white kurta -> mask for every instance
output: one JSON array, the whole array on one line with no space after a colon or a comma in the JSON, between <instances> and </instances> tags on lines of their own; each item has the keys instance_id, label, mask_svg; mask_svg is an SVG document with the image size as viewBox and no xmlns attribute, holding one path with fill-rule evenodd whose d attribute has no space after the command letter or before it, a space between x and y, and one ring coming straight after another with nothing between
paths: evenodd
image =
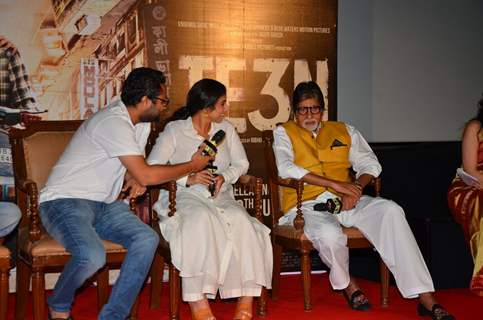
<instances>
[{"instance_id":1,"label":"white kurta","mask_svg":"<svg viewBox=\"0 0 483 320\"><path fill-rule=\"evenodd\" d=\"M302 210L305 221L304 232L318 251L323 262L330 268L329 279L334 289L345 289L350 282L347 237L343 234L341 226L358 228L374 246L394 276L398 288L403 296L410 299L421 293L434 291L432 280L415 239L407 223L403 209L394 202L387 199L362 196L354 208L335 215L327 212L314 211L313 207L315 203L323 202L336 196L327 190L314 200L305 201L302 206ZM345 125L351 138L351 146L349 152L349 160L358 177L363 174L369 174L376 177L381 173L381 167L375 155L368 144L359 132L351 126ZM294 164L294 156L291 141L283 127L279 125L274 131L274 149L279 175L283 178L291 178L300 179L310 171ZM292 224L296 214L296 208L293 208L278 220L280 224Z\"/></svg>"},{"instance_id":2,"label":"white kurta","mask_svg":"<svg viewBox=\"0 0 483 320\"><path fill-rule=\"evenodd\" d=\"M183 285L183 301L196 301L207 297L214 297L219 289L221 298L244 296L259 296L262 286L270 288L272 273L272 248L269 234L270 230L255 218L250 216L242 206L234 199L232 184L248 170L248 162L244 149L234 128L229 122L213 123L210 132L210 136L222 128L226 133L226 138L220 146L214 163L218 168L218 174L223 175L225 181L218 196L213 200L205 185L186 186L187 176L177 180L176 213L172 218L167 217L168 197L167 192L162 192L154 207L160 217L160 226L163 236L170 244L173 265L180 271ZM193 129L192 118L170 122L159 136L148 158L149 164L175 164L188 161L204 139Z\"/></svg>"}]
</instances>

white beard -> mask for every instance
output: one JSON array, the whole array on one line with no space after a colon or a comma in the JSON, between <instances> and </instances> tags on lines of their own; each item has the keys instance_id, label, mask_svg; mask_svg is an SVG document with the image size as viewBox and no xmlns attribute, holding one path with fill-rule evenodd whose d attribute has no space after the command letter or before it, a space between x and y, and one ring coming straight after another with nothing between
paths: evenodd
<instances>
[{"instance_id":1,"label":"white beard","mask_svg":"<svg viewBox=\"0 0 483 320\"><path fill-rule=\"evenodd\" d=\"M306 120L302 123L302 127L309 131L315 132L318 128L319 127L319 123L317 122L313 123L313 120Z\"/></svg>"}]
</instances>

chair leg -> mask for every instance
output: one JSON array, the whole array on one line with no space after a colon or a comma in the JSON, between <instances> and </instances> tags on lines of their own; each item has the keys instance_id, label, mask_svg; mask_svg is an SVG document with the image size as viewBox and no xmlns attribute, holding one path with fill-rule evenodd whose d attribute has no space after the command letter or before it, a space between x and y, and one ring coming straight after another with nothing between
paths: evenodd
<instances>
[{"instance_id":1,"label":"chair leg","mask_svg":"<svg viewBox=\"0 0 483 320\"><path fill-rule=\"evenodd\" d=\"M304 310L309 312L312 308L311 301L311 264L310 257L309 255L310 251L302 251L301 262L301 266L302 280L304 295Z\"/></svg>"},{"instance_id":2,"label":"chair leg","mask_svg":"<svg viewBox=\"0 0 483 320\"><path fill-rule=\"evenodd\" d=\"M16 281L16 288L15 311L15 320L22 320L26 319L26 309L29 296L29 290L31 275L31 270L29 266L19 257L17 260Z\"/></svg>"},{"instance_id":3,"label":"chair leg","mask_svg":"<svg viewBox=\"0 0 483 320\"><path fill-rule=\"evenodd\" d=\"M160 307L162 288L162 280L164 268L164 258L158 253L156 253L154 259L151 269L151 281L150 304L150 308L152 309Z\"/></svg>"},{"instance_id":4,"label":"chair leg","mask_svg":"<svg viewBox=\"0 0 483 320\"><path fill-rule=\"evenodd\" d=\"M170 320L178 320L179 318L180 291L180 281L179 272L170 262L169 267L169 300L170 302L169 309Z\"/></svg>"},{"instance_id":5,"label":"chair leg","mask_svg":"<svg viewBox=\"0 0 483 320\"><path fill-rule=\"evenodd\" d=\"M389 285L390 277L389 270L382 259L381 257L380 262L380 271L381 291L381 307L386 308L384 307L388 307L389 301Z\"/></svg>"},{"instance_id":6,"label":"chair leg","mask_svg":"<svg viewBox=\"0 0 483 320\"><path fill-rule=\"evenodd\" d=\"M32 270L32 284L33 306L33 310L34 320L44 320L46 312L45 286L45 279L43 269L37 267Z\"/></svg>"},{"instance_id":7,"label":"chair leg","mask_svg":"<svg viewBox=\"0 0 483 320\"><path fill-rule=\"evenodd\" d=\"M267 308L266 303L267 305L268 290L264 287L262 287L261 294L258 300L257 311L258 316L262 317L266 316L267 312Z\"/></svg>"},{"instance_id":8,"label":"chair leg","mask_svg":"<svg viewBox=\"0 0 483 320\"><path fill-rule=\"evenodd\" d=\"M106 265L98 271L96 276L97 282L97 297L98 311L100 312L103 306L107 303L109 296L109 269Z\"/></svg>"},{"instance_id":9,"label":"chair leg","mask_svg":"<svg viewBox=\"0 0 483 320\"><path fill-rule=\"evenodd\" d=\"M279 289L280 288L281 268L282 256L283 250L282 246L278 245L278 244L274 243L273 248L273 265L272 286L271 299L276 300L278 299Z\"/></svg>"},{"instance_id":10,"label":"chair leg","mask_svg":"<svg viewBox=\"0 0 483 320\"><path fill-rule=\"evenodd\" d=\"M7 267L6 269L0 270L0 320L6 320L7 314L8 296L8 292L9 270Z\"/></svg>"}]
</instances>

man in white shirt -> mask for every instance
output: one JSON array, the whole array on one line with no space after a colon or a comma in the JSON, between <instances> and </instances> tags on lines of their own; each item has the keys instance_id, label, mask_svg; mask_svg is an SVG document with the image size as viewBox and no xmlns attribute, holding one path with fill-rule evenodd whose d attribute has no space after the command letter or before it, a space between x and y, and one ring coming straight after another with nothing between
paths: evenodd
<instances>
[{"instance_id":1,"label":"man in white shirt","mask_svg":"<svg viewBox=\"0 0 483 320\"><path fill-rule=\"evenodd\" d=\"M444 308L437 303L432 293L434 289L431 277L401 207L389 200L362 195L362 190L372 179L380 174L381 168L376 156L362 136L355 128L340 122L321 122L324 103L322 92L314 81L300 83L296 88L292 98L294 120L279 126L274 130L274 149L279 175L283 178L302 179L305 183L302 210L305 220L304 233L311 240L321 259L330 269L329 279L334 289L342 290L352 308L358 310L368 310L370 306L369 301L349 273L347 239L342 231L341 226L358 228L374 246L394 276L397 285L404 298L419 298L418 313L423 316L430 316L434 319L443 320L455 319ZM284 189L282 196L282 206L286 213L280 220L279 224L292 224L296 214L296 196L293 190ZM342 212L335 214L325 211L316 211L313 205L338 197L342 203ZM351 167L356 173L356 181L352 182L349 171Z\"/></svg>"},{"instance_id":2,"label":"man in white shirt","mask_svg":"<svg viewBox=\"0 0 483 320\"><path fill-rule=\"evenodd\" d=\"M61 243L72 256L58 280L53 293L48 299L50 319L71 319L70 310L76 290L105 263L105 253L101 239L108 240L123 245L128 251L118 279L112 290L108 303L102 309L98 319L126 319L149 270L159 239L157 234L130 211L127 202L118 199L125 180L124 190L129 190L129 197L140 195L145 192L145 186L162 183L203 169L211 158L201 155L201 149L194 154L190 161L171 166L145 164L144 151L150 129L150 122L158 120L161 112L166 109L169 102L164 76L161 72L147 68L138 68L131 72L124 83L120 101L115 101L83 123L52 170L48 180L40 195L40 212L42 223L51 236Z\"/></svg>"}]
</instances>

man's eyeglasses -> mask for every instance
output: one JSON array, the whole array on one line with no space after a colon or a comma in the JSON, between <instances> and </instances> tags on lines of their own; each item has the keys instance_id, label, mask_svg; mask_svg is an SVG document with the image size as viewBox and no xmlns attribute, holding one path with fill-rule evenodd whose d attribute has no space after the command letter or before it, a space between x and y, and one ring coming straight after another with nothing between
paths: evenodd
<instances>
[{"instance_id":1,"label":"man's eyeglasses","mask_svg":"<svg viewBox=\"0 0 483 320\"><path fill-rule=\"evenodd\" d=\"M311 107L307 107L297 108L296 112L301 115L305 115L310 111L311 114L318 114L320 113L322 109L321 106L309 106Z\"/></svg>"},{"instance_id":2,"label":"man's eyeglasses","mask_svg":"<svg viewBox=\"0 0 483 320\"><path fill-rule=\"evenodd\" d=\"M167 106L170 102L170 100L169 99L165 99L156 97L154 97L154 100L158 100L165 106Z\"/></svg>"}]
</instances>

